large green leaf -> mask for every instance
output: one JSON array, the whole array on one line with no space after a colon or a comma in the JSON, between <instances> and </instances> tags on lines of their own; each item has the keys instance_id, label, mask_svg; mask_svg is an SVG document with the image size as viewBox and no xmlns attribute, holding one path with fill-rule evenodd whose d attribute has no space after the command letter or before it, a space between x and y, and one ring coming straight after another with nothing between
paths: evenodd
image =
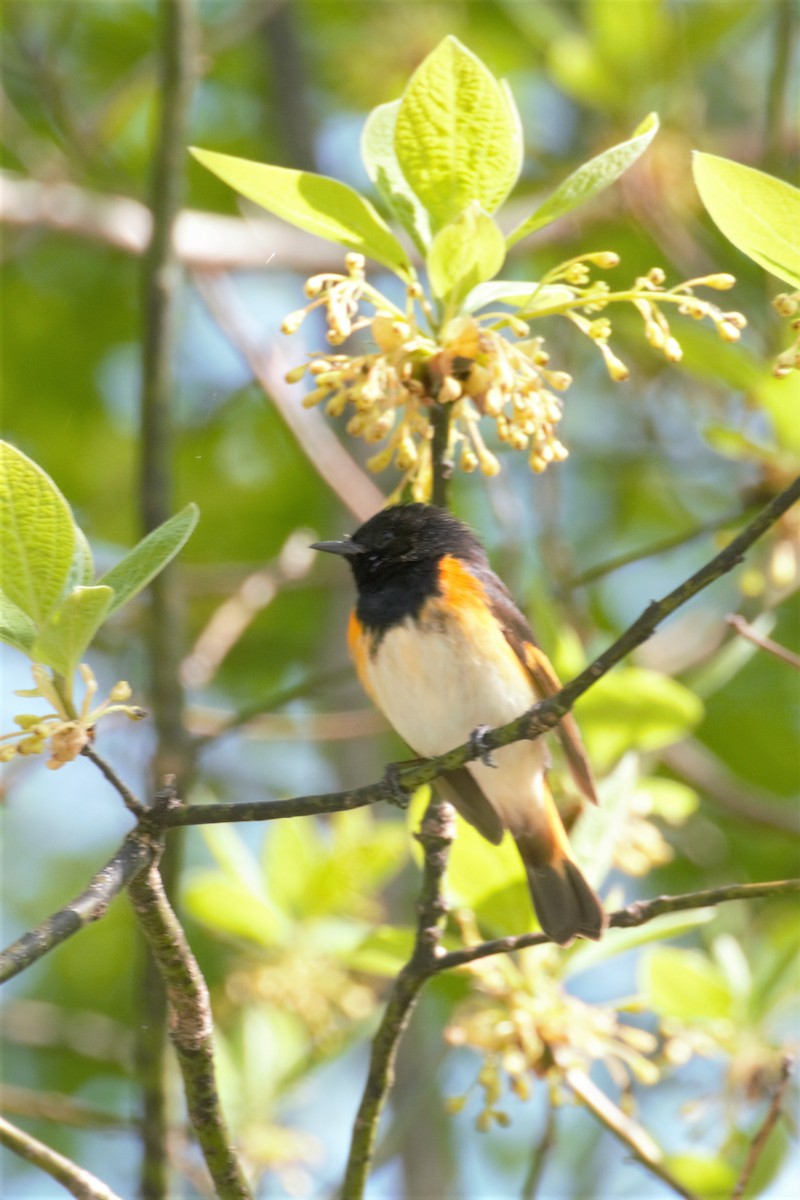
<instances>
[{"instance_id":1,"label":"large green leaf","mask_svg":"<svg viewBox=\"0 0 800 1200\"><path fill-rule=\"evenodd\" d=\"M669 745L683 736L703 718L703 703L682 684L657 672L636 667L622 667L600 679L577 703L576 710L592 761L598 766L608 766L630 749L650 751Z\"/></svg>"},{"instance_id":2,"label":"large green leaf","mask_svg":"<svg viewBox=\"0 0 800 1200\"><path fill-rule=\"evenodd\" d=\"M0 641L10 645L28 655L36 636L36 626L25 613L2 592L0 592Z\"/></svg>"},{"instance_id":3,"label":"large green leaf","mask_svg":"<svg viewBox=\"0 0 800 1200\"><path fill-rule=\"evenodd\" d=\"M800 285L800 191L787 182L753 168L708 153L694 152L693 171L696 185L706 208L717 226L736 247L770 272L797 289Z\"/></svg>"},{"instance_id":4,"label":"large green leaf","mask_svg":"<svg viewBox=\"0 0 800 1200\"><path fill-rule=\"evenodd\" d=\"M361 141L361 156L369 177L394 215L412 237L420 252L424 255L430 240L430 223L427 213L407 182L398 162L394 146L396 120L401 101L397 100L377 107L369 114L363 130Z\"/></svg>"},{"instance_id":5,"label":"large green leaf","mask_svg":"<svg viewBox=\"0 0 800 1200\"><path fill-rule=\"evenodd\" d=\"M568 213L604 190L617 180L639 157L646 150L659 128L659 119L657 113L651 113L636 129L630 139L618 144L589 160L574 172L536 209L532 215L508 236L506 244L510 247L518 241Z\"/></svg>"},{"instance_id":6,"label":"large green leaf","mask_svg":"<svg viewBox=\"0 0 800 1200\"><path fill-rule=\"evenodd\" d=\"M689 1021L724 1018L731 1016L733 998L724 976L719 967L699 951L672 947L658 947L652 949L643 960L640 985L649 1007L660 1015Z\"/></svg>"},{"instance_id":7,"label":"large green leaf","mask_svg":"<svg viewBox=\"0 0 800 1200\"><path fill-rule=\"evenodd\" d=\"M228 878L216 870L202 870L192 874L184 890L183 900L187 910L194 918L216 932L236 938L243 938L264 946L273 946L282 941L284 932L282 923L278 918L274 909L262 898L254 894L243 882Z\"/></svg>"},{"instance_id":8,"label":"large green leaf","mask_svg":"<svg viewBox=\"0 0 800 1200\"><path fill-rule=\"evenodd\" d=\"M502 267L505 257L505 240L495 222L477 205L471 205L453 222L443 227L433 240L427 259L428 276L433 294L451 308L456 307L472 288L485 281L493 278Z\"/></svg>"},{"instance_id":9,"label":"large green leaf","mask_svg":"<svg viewBox=\"0 0 800 1200\"><path fill-rule=\"evenodd\" d=\"M244 196L297 227L361 253L388 267L404 279L409 279L411 269L404 248L368 200L344 183L318 174L259 163L224 154L192 147L191 152L200 163Z\"/></svg>"},{"instance_id":10,"label":"large green leaf","mask_svg":"<svg viewBox=\"0 0 800 1200\"><path fill-rule=\"evenodd\" d=\"M195 528L199 515L198 507L191 503L148 535L98 581L114 590L114 599L109 611L113 612L133 598L171 561L184 545Z\"/></svg>"},{"instance_id":11,"label":"large green leaf","mask_svg":"<svg viewBox=\"0 0 800 1200\"><path fill-rule=\"evenodd\" d=\"M405 89L396 118L395 152L404 176L429 213L434 231L454 220L475 200L489 213L496 211L518 178L523 156L519 122L508 93L475 55L450 35L422 62Z\"/></svg>"},{"instance_id":12,"label":"large green leaf","mask_svg":"<svg viewBox=\"0 0 800 1200\"><path fill-rule=\"evenodd\" d=\"M8 599L37 624L42 623L60 599L70 572L75 546L75 527L69 505L46 473L26 455L6 442L0 442L0 561L3 589Z\"/></svg>"},{"instance_id":13,"label":"large green leaf","mask_svg":"<svg viewBox=\"0 0 800 1200\"><path fill-rule=\"evenodd\" d=\"M98 628L110 611L114 597L113 589L106 586L76 587L57 609L52 611L40 629L31 651L31 656L35 661L48 665L61 674L70 677L75 670Z\"/></svg>"}]
</instances>

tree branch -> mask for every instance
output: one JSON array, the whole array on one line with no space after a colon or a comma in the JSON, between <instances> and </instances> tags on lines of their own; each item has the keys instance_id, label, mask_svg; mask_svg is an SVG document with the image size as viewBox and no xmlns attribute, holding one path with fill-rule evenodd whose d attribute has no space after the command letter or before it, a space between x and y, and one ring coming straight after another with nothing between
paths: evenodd
<instances>
[{"instance_id":1,"label":"tree branch","mask_svg":"<svg viewBox=\"0 0 800 1200\"><path fill-rule=\"evenodd\" d=\"M783 1101L791 1076L794 1064L792 1056L786 1055L783 1059L779 1078L766 1115L749 1148L747 1156L740 1175L730 1200L741 1200L745 1196L746 1190L771 1133L781 1114Z\"/></svg>"},{"instance_id":2,"label":"tree branch","mask_svg":"<svg viewBox=\"0 0 800 1200\"><path fill-rule=\"evenodd\" d=\"M800 656L794 653L773 640L758 633L740 614L729 614L726 618L726 622L740 635L761 649L796 669L800 671Z\"/></svg>"},{"instance_id":3,"label":"tree branch","mask_svg":"<svg viewBox=\"0 0 800 1200\"><path fill-rule=\"evenodd\" d=\"M409 1022L423 983L431 973L437 960L446 907L441 895L441 886L454 833L453 809L445 802L434 797L428 806L418 836L424 850L423 880L418 905L418 921L414 948L411 957L396 978L381 1022L372 1042L369 1070L354 1126L341 1200L359 1200L363 1195L373 1156L379 1121L394 1075L394 1066L399 1042Z\"/></svg>"},{"instance_id":4,"label":"tree branch","mask_svg":"<svg viewBox=\"0 0 800 1200\"><path fill-rule=\"evenodd\" d=\"M133 907L159 969L167 994L170 1010L170 1036L175 1047L183 1079L189 1116L220 1200L251 1200L251 1193L233 1149L220 1105L213 1063L212 1016L207 987L178 920L169 904L157 866L152 866L148 873L133 880L129 889Z\"/></svg>"},{"instance_id":5,"label":"tree branch","mask_svg":"<svg viewBox=\"0 0 800 1200\"><path fill-rule=\"evenodd\" d=\"M749 900L778 895L788 895L800 892L800 878L780 881L746 884L736 884L673 896L662 896L649 900L637 901L609 915L609 928L627 928L638 927L664 914L714 906L736 900ZM434 973L462 966L478 959L550 943L550 939L543 932L497 939L442 955L436 961L433 968Z\"/></svg>"},{"instance_id":6,"label":"tree branch","mask_svg":"<svg viewBox=\"0 0 800 1200\"><path fill-rule=\"evenodd\" d=\"M119 1196L95 1176L35 1138L21 1130L0 1116L0 1142L19 1156L48 1174L79 1200L122 1200Z\"/></svg>"},{"instance_id":7,"label":"tree branch","mask_svg":"<svg viewBox=\"0 0 800 1200\"><path fill-rule=\"evenodd\" d=\"M152 222L150 239L142 261L142 376L140 410L141 453L139 479L141 524L145 535L161 525L174 511L174 421L173 416L175 331L181 276L174 243L183 190L189 108L198 58L195 0L158 0L158 122L149 181ZM182 643L183 604L176 586L176 565L172 564L154 578L149 588L150 605L147 650L156 744L151 769L156 788L169 775L183 788L188 770L188 738L183 721L183 693L179 672ZM164 1200L169 1190L167 1138L166 1045L166 1002L154 964L148 955L142 963L140 985L140 1018L137 1060L143 1102L141 1200ZM175 838L161 861L166 885L169 891L179 872L181 847Z\"/></svg>"},{"instance_id":8,"label":"tree branch","mask_svg":"<svg viewBox=\"0 0 800 1200\"><path fill-rule=\"evenodd\" d=\"M633 1158L685 1200L700 1200L697 1196L682 1185L663 1164L664 1153L646 1131L615 1105L601 1089L597 1087L583 1071L576 1068L570 1068L565 1071L565 1081L572 1091L589 1110L597 1120L628 1148Z\"/></svg>"},{"instance_id":9,"label":"tree branch","mask_svg":"<svg viewBox=\"0 0 800 1200\"><path fill-rule=\"evenodd\" d=\"M156 844L145 830L137 829L130 832L116 854L92 879L85 891L33 929L25 934L0 954L0 983L4 982L30 966L52 949L70 937L80 929L104 915L112 899L140 872L152 862L157 852Z\"/></svg>"}]
</instances>

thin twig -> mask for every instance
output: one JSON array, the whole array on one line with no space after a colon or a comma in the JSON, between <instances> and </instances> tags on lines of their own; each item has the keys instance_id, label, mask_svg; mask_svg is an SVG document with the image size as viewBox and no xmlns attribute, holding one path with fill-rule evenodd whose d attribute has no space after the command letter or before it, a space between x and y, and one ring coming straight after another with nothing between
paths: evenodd
<instances>
[{"instance_id":1,"label":"thin twig","mask_svg":"<svg viewBox=\"0 0 800 1200\"><path fill-rule=\"evenodd\" d=\"M398 1045L409 1022L421 988L436 962L446 909L441 893L441 886L454 833L453 809L445 802L434 797L429 804L418 835L424 850L423 880L418 905L418 921L414 948L411 957L396 978L381 1022L372 1042L370 1062L365 1087L354 1124L348 1161L341 1195L343 1200L359 1200L363 1195L373 1156L379 1121L392 1082Z\"/></svg>"},{"instance_id":2,"label":"thin twig","mask_svg":"<svg viewBox=\"0 0 800 1200\"><path fill-rule=\"evenodd\" d=\"M129 889L133 907L157 964L167 993L170 1010L170 1036L175 1047L183 1079L189 1116L220 1200L250 1200L251 1192L232 1146L220 1104L213 1062L212 1017L207 987L178 920L169 903L157 866L152 866L148 873L134 880Z\"/></svg>"},{"instance_id":3,"label":"thin twig","mask_svg":"<svg viewBox=\"0 0 800 1200\"><path fill-rule=\"evenodd\" d=\"M128 834L118 852L93 878L87 887L80 895L16 941L0 954L0 984L24 970L80 929L104 915L110 903L136 875L152 862L157 850L151 838L143 830L133 830Z\"/></svg>"},{"instance_id":4,"label":"thin twig","mask_svg":"<svg viewBox=\"0 0 800 1200\"><path fill-rule=\"evenodd\" d=\"M751 884L737 884L672 896L662 896L649 900L637 901L609 915L608 928L629 928L641 926L664 914L715 906L722 903L738 900L750 900L776 895L788 895L800 892L800 878ZM550 943L550 939L543 932L497 939L445 954L437 959L433 969L435 973L461 966L476 960L502 953L507 953Z\"/></svg>"},{"instance_id":5,"label":"thin twig","mask_svg":"<svg viewBox=\"0 0 800 1200\"><path fill-rule=\"evenodd\" d=\"M746 510L728 514L684 531L662 538L644 547L617 555L566 579L559 587L559 591L568 591L587 586L626 566L660 555L708 533L716 532L742 520L754 509L750 505Z\"/></svg>"},{"instance_id":6,"label":"thin twig","mask_svg":"<svg viewBox=\"0 0 800 1200\"><path fill-rule=\"evenodd\" d=\"M794 653L773 640L760 634L741 616L737 614L728 614L725 619L728 624L740 635L761 649L794 668L800 671L800 656Z\"/></svg>"},{"instance_id":7,"label":"thin twig","mask_svg":"<svg viewBox=\"0 0 800 1200\"><path fill-rule=\"evenodd\" d=\"M782 1061L780 1074L765 1118L751 1143L739 1178L732 1194L731 1200L741 1200L746 1195L746 1190L771 1133L781 1114L783 1101L793 1069L794 1061L792 1055L785 1055Z\"/></svg>"},{"instance_id":8,"label":"thin twig","mask_svg":"<svg viewBox=\"0 0 800 1200\"><path fill-rule=\"evenodd\" d=\"M548 1101L547 1115L544 1129L538 1143L535 1147L527 1174L521 1190L521 1200L535 1200L549 1156L557 1142L557 1128L556 1109L552 1101Z\"/></svg>"},{"instance_id":9,"label":"thin twig","mask_svg":"<svg viewBox=\"0 0 800 1200\"><path fill-rule=\"evenodd\" d=\"M121 797L127 809L138 818L144 815L147 811L146 806L141 803L119 777L110 765L96 752L92 746L87 744L82 750L81 754L95 764L111 785Z\"/></svg>"},{"instance_id":10,"label":"thin twig","mask_svg":"<svg viewBox=\"0 0 800 1200\"><path fill-rule=\"evenodd\" d=\"M660 1148L645 1130L619 1108L584 1072L576 1068L570 1068L565 1073L565 1081L572 1091L591 1112L596 1119L628 1148L633 1158L685 1200L700 1200L697 1196L678 1181L663 1164L664 1155Z\"/></svg>"},{"instance_id":11,"label":"thin twig","mask_svg":"<svg viewBox=\"0 0 800 1200\"><path fill-rule=\"evenodd\" d=\"M34 1137L0 1117L0 1142L19 1156L49 1175L59 1183L78 1200L122 1200L119 1196L95 1176L64 1156L58 1153Z\"/></svg>"}]
</instances>

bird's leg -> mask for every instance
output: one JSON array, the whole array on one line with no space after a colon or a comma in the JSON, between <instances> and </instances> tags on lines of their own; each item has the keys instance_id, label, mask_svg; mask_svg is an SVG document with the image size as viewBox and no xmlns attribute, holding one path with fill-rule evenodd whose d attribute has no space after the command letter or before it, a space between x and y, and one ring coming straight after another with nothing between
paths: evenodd
<instances>
[{"instance_id":1,"label":"bird's leg","mask_svg":"<svg viewBox=\"0 0 800 1200\"><path fill-rule=\"evenodd\" d=\"M416 766L426 760L422 758L417 758L397 763L391 763L386 766L382 782L387 801L404 810L408 807L412 791L417 789L407 790L402 781L403 772L412 767Z\"/></svg>"}]
</instances>

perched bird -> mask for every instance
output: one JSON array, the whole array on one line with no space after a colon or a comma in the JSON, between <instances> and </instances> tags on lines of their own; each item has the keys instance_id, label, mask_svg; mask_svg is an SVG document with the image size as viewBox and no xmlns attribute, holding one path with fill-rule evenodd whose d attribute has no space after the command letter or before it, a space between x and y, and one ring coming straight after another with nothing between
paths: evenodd
<instances>
[{"instance_id":1,"label":"perched bird","mask_svg":"<svg viewBox=\"0 0 800 1200\"><path fill-rule=\"evenodd\" d=\"M465 742L483 728L505 724L560 687L559 680L501 579L491 570L483 545L469 528L441 508L418 503L388 507L362 525L349 539L316 543L313 548L347 557L359 594L349 622L348 643L360 681L372 700L417 755L433 757ZM440 791L489 842L499 844L508 828L524 863L536 914L546 935L563 945L577 936L599 939L607 922L600 901L580 871L544 774L550 760L542 739L515 743L493 752L493 761L476 760L436 781ZM568 714L557 727L571 770L585 797L596 803L590 772L575 722Z\"/></svg>"}]
</instances>

